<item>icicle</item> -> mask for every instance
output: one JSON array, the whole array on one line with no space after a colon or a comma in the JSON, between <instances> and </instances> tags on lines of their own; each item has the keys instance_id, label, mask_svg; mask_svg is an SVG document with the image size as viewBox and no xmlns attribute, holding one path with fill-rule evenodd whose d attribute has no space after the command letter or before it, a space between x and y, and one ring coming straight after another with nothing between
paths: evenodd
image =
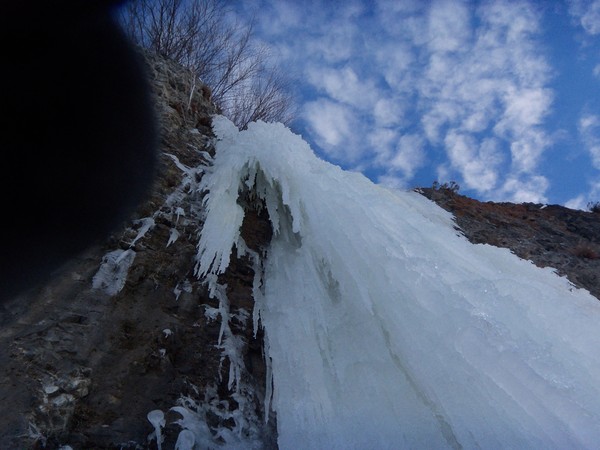
<instances>
[{"instance_id":1,"label":"icicle","mask_svg":"<svg viewBox=\"0 0 600 450\"><path fill-rule=\"evenodd\" d=\"M160 410L153 410L148 413L147 416L148 421L152 424L154 428L154 432L147 438L150 442L153 438L157 438L156 439L158 450L162 450L163 437L161 432L161 428L165 426L164 413Z\"/></svg>"},{"instance_id":2,"label":"icicle","mask_svg":"<svg viewBox=\"0 0 600 450\"><path fill-rule=\"evenodd\" d=\"M170 230L170 234L166 247L170 247L168 246L175 242L176 242L179 237L179 233L175 228L171 228Z\"/></svg>"},{"instance_id":3,"label":"icicle","mask_svg":"<svg viewBox=\"0 0 600 450\"><path fill-rule=\"evenodd\" d=\"M141 224L141 226L136 236L130 244L130 247L132 247L141 239L145 236L147 232L154 228L155 222L151 216L146 218L140 219L134 222Z\"/></svg>"},{"instance_id":4,"label":"icicle","mask_svg":"<svg viewBox=\"0 0 600 450\"><path fill-rule=\"evenodd\" d=\"M264 344L263 348L264 354L263 356L265 361L266 369L266 381L264 403L264 422L268 424L269 414L271 409L271 405L273 393L273 382L272 363L270 355L270 348L267 336L265 334L264 340Z\"/></svg>"}]
</instances>

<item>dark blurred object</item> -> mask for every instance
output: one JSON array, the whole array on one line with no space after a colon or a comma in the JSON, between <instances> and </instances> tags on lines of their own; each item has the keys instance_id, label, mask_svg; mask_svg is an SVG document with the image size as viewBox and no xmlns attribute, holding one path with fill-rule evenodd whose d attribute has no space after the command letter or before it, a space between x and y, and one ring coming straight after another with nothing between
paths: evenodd
<instances>
[{"instance_id":1,"label":"dark blurred object","mask_svg":"<svg viewBox=\"0 0 600 450\"><path fill-rule=\"evenodd\" d=\"M8 2L0 7L0 42L3 78L0 101L1 117L0 147L3 158L1 172L3 221L0 272L0 302L46 280L57 267L92 244L107 237L114 228L123 222L147 193L154 175L157 132L149 87L140 57L122 33L112 16L113 10L120 2L111 1L78 0L74 1L36 1Z\"/></svg>"}]
</instances>

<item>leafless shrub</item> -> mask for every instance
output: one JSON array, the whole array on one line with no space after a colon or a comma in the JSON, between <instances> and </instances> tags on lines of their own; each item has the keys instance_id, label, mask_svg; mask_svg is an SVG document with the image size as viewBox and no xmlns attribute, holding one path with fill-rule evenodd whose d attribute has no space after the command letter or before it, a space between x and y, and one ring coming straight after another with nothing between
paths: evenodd
<instances>
[{"instance_id":1,"label":"leafless shrub","mask_svg":"<svg viewBox=\"0 0 600 450\"><path fill-rule=\"evenodd\" d=\"M125 3L120 19L125 31L133 41L145 48L176 61L186 67L205 84L209 86L212 92L211 98L215 105L240 128L245 128L249 122L257 120L281 122L287 124L294 118L293 100L287 79L277 68L269 64L270 55L268 49L253 43L253 25L243 25L233 20L224 1L214 0L138 0Z\"/></svg>"},{"instance_id":2,"label":"leafless shrub","mask_svg":"<svg viewBox=\"0 0 600 450\"><path fill-rule=\"evenodd\" d=\"M596 202L589 202L587 206L589 210L590 211L594 213L600 213L600 201Z\"/></svg>"},{"instance_id":3,"label":"leafless shrub","mask_svg":"<svg viewBox=\"0 0 600 450\"><path fill-rule=\"evenodd\" d=\"M434 181L432 185L432 189L438 191L445 191L451 193L456 193L460 190L460 186L457 182L453 181L441 183L441 185L438 181Z\"/></svg>"}]
</instances>

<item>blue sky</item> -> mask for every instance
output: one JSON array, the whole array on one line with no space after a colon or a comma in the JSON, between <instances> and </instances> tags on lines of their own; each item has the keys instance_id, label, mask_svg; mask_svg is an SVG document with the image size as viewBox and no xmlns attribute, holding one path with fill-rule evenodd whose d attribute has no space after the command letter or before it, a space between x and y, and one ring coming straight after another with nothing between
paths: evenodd
<instances>
[{"instance_id":1,"label":"blue sky","mask_svg":"<svg viewBox=\"0 0 600 450\"><path fill-rule=\"evenodd\" d=\"M437 1L409 0L291 1L241 0L233 3L239 19L255 17L257 38L271 49L275 62L293 78L299 116L290 128L307 140L321 157L350 170L360 171L376 182L399 188L430 186L434 180L459 182L462 193L481 200L556 203L584 209L589 201L600 201L600 0L528 1Z\"/></svg>"}]
</instances>

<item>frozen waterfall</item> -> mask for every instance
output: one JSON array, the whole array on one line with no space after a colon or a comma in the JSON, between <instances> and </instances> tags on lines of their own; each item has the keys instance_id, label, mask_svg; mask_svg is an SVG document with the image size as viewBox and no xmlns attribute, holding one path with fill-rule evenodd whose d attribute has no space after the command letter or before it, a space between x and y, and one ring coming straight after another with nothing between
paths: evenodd
<instances>
[{"instance_id":1,"label":"frozen waterfall","mask_svg":"<svg viewBox=\"0 0 600 450\"><path fill-rule=\"evenodd\" d=\"M237 199L241 190L250 189L265 203L275 234L262 263L262 280L256 282L256 311L265 330L267 352L271 362L273 382L272 408L276 411L280 449L519 448L597 448L600 441L600 303L586 291L574 288L566 279L496 247L471 244L454 229L452 216L416 192L394 192L375 185L360 174L347 172L316 157L305 141L280 124L254 123L241 132L224 117L215 117L212 124L217 136L216 155L202 180L207 212L199 246L198 270L201 275L217 274L227 268L232 249L245 250L239 234L244 212Z\"/></svg>"}]
</instances>

